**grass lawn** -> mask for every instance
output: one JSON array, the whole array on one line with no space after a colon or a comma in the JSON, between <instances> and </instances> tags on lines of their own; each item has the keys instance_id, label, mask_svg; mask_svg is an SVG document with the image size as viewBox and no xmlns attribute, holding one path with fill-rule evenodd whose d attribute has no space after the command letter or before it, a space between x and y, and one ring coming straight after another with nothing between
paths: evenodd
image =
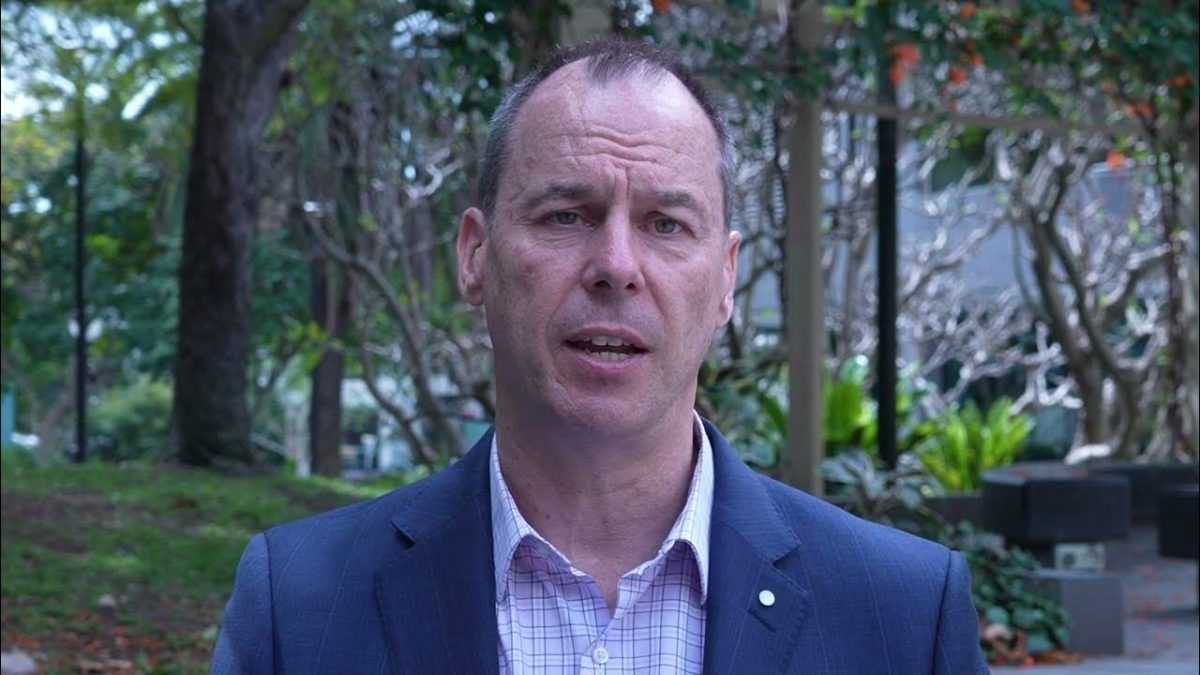
<instances>
[{"instance_id":1,"label":"grass lawn","mask_svg":"<svg viewBox=\"0 0 1200 675\"><path fill-rule=\"evenodd\" d=\"M367 485L317 478L305 479L277 476L231 477L199 470L141 464L101 464L36 466L16 452L3 452L0 623L4 651L17 647L35 658L42 672L133 672L178 673L205 672L241 551L252 535L270 526L381 494L403 482L400 477Z\"/></svg>"}]
</instances>

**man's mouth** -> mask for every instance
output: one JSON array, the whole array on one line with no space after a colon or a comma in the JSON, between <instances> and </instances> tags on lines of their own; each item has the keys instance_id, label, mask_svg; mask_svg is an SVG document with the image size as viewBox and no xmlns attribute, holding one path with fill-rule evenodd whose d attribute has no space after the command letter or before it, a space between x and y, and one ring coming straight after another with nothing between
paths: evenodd
<instances>
[{"instance_id":1,"label":"man's mouth","mask_svg":"<svg viewBox=\"0 0 1200 675\"><path fill-rule=\"evenodd\" d=\"M643 353L647 350L636 346L620 338L603 335L598 335L587 339L575 340L570 340L566 343L571 347L585 352L594 357L604 361L618 362L627 360L637 354Z\"/></svg>"}]
</instances>

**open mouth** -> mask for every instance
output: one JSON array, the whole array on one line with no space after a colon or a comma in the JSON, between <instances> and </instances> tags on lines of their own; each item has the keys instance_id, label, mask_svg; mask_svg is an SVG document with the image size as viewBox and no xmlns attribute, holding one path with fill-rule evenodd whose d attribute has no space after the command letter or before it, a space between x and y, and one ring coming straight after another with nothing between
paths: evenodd
<instances>
[{"instance_id":1,"label":"open mouth","mask_svg":"<svg viewBox=\"0 0 1200 675\"><path fill-rule=\"evenodd\" d=\"M570 340L566 343L571 347L587 353L595 358L603 361L618 362L627 360L636 355L648 351L616 337L600 335L583 340Z\"/></svg>"}]
</instances>

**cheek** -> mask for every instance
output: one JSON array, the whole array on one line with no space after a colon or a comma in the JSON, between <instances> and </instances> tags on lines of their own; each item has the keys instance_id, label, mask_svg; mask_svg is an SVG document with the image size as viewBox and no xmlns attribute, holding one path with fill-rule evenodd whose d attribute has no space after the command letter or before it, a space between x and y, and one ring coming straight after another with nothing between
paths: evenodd
<instances>
[{"instance_id":1,"label":"cheek","mask_svg":"<svg viewBox=\"0 0 1200 675\"><path fill-rule=\"evenodd\" d=\"M522 248L509 248L494 258L495 264L488 274L496 283L492 284L493 296L491 300L507 315L521 324L511 327L523 333L532 333L544 327L562 296L565 286L571 282L569 256L550 252L541 247L531 246Z\"/></svg>"}]
</instances>

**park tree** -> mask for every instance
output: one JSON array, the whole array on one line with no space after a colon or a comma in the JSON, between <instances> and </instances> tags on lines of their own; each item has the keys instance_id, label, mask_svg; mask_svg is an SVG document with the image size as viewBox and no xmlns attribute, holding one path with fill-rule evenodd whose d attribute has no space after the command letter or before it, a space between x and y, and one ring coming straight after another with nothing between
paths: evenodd
<instances>
[{"instance_id":1,"label":"park tree","mask_svg":"<svg viewBox=\"0 0 1200 675\"><path fill-rule=\"evenodd\" d=\"M247 403L247 365L252 341L252 248L259 212L260 136L273 110L305 0L240 2L209 0L206 7L184 221L179 276L179 324L174 376L172 449L181 462L200 466L254 463L250 413Z\"/></svg>"}]
</instances>

